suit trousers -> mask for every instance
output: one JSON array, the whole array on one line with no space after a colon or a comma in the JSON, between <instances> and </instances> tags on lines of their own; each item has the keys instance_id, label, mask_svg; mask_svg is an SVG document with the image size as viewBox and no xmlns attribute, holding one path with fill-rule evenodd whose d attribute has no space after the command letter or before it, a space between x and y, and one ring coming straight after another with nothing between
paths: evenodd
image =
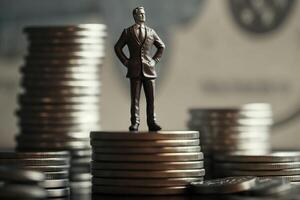
<instances>
[{"instance_id":1,"label":"suit trousers","mask_svg":"<svg viewBox=\"0 0 300 200\"><path fill-rule=\"evenodd\" d=\"M146 99L147 107L146 105L147 117L147 125L155 123L156 119L154 118L156 118L154 110L154 106L155 86L155 79L149 79L142 77L140 78L132 78L130 79L131 97L131 124L139 124L140 122L140 115L139 110L140 104L139 106L140 99L141 87L143 86Z\"/></svg>"}]
</instances>

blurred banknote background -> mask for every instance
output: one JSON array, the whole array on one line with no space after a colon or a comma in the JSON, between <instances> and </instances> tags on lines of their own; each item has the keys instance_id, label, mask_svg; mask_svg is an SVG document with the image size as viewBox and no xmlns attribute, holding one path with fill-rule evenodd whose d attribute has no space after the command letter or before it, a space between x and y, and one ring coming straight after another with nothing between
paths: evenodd
<instances>
[{"instance_id":1,"label":"blurred banknote background","mask_svg":"<svg viewBox=\"0 0 300 200\"><path fill-rule=\"evenodd\" d=\"M16 118L14 113L17 107L16 97L20 90L19 85L20 76L19 69L23 62L23 58L26 53L26 40L22 32L23 26L34 25L61 25L85 23L103 23L107 25L106 58L102 69L101 124L103 130L127 130L129 123L129 83L125 76L125 69L118 60L113 51L113 46L124 28L134 24L131 13L133 8L141 5L145 7L148 25L156 30L165 42L167 47L162 62L158 65L159 75L157 89L156 107L158 119L165 130L186 129L188 117L188 110L193 107L222 106L231 106L254 102L268 102L273 106L275 123L272 135L272 146L279 148L292 148L299 147L300 113L300 86L299 79L300 71L299 67L300 59L300 3L296 0L226 0L222 1L214 0L150 0L146 1L124 0L60 0L42 1L26 0L22 1L8 0L0 0L0 130L1 136L0 147L14 147L14 137L18 131ZM145 100L142 96L141 103L142 129L146 130L145 121Z\"/></svg>"}]
</instances>

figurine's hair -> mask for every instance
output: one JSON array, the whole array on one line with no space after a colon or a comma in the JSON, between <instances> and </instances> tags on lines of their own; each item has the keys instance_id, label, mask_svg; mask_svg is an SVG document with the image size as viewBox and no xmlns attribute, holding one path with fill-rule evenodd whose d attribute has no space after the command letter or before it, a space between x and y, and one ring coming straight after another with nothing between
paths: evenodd
<instances>
[{"instance_id":1,"label":"figurine's hair","mask_svg":"<svg viewBox=\"0 0 300 200\"><path fill-rule=\"evenodd\" d=\"M135 16L136 15L138 10L143 9L145 8L141 6L139 7L134 8L132 12L133 16Z\"/></svg>"}]
</instances>

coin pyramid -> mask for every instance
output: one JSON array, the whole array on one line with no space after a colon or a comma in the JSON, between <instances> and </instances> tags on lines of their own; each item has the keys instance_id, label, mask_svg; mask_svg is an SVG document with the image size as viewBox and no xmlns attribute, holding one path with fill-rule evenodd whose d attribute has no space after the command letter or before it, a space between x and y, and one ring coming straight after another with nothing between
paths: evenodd
<instances>
[{"instance_id":1,"label":"coin pyramid","mask_svg":"<svg viewBox=\"0 0 300 200\"><path fill-rule=\"evenodd\" d=\"M92 162L91 166L92 172L92 193L122 194L155 195L162 195L181 194L186 192L187 186L191 181L202 181L205 174L203 167L203 155L199 143L199 132L195 131L172 131L150 132L106 132L91 132L92 158Z\"/></svg>"},{"instance_id":2,"label":"coin pyramid","mask_svg":"<svg viewBox=\"0 0 300 200\"><path fill-rule=\"evenodd\" d=\"M21 73L22 77L21 82L22 89L21 93L18 97L19 108L16 113L18 118L19 133L16 138L17 142L17 149L23 151L53 151L68 150L71 154L71 164L70 175L71 185L82 187L90 187L90 169L89 165L91 158L91 150L89 142L89 133L91 130L100 129L100 120L101 68L105 54L104 44L106 35L106 26L102 24L81 24L83 25L65 26L36 26L26 27L24 31L28 39L28 52L24 64L21 68Z\"/></svg>"}]
</instances>

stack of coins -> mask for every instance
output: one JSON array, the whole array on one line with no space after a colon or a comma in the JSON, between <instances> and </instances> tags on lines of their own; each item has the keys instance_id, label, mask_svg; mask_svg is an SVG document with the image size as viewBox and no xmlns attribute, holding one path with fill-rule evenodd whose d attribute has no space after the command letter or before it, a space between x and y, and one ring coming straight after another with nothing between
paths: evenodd
<instances>
[{"instance_id":1,"label":"stack of coins","mask_svg":"<svg viewBox=\"0 0 300 200\"><path fill-rule=\"evenodd\" d=\"M19 108L16 113L18 117L18 124L20 128L20 132L16 139L18 150L42 151L55 150L55 151L66 150L70 150L72 158L71 162L72 166L70 180L76 184L85 183L90 180L90 175L89 162L91 157L91 153L89 141L89 131L100 129L100 99L101 87L100 74L104 56L104 45L106 33L106 26L102 24L84 24L86 25L64 26L37 26L24 28L24 31L27 36L29 42L28 47L28 53L25 58L25 62L21 69L22 78L21 82L23 90L19 97Z\"/></svg>"},{"instance_id":2,"label":"stack of coins","mask_svg":"<svg viewBox=\"0 0 300 200\"><path fill-rule=\"evenodd\" d=\"M0 166L15 168L20 169L33 170L41 172L45 176L45 180L39 184L46 189L47 195L49 198L60 197L65 197L69 195L69 170L70 164L69 153L65 151L57 152L9 152L0 152Z\"/></svg>"},{"instance_id":3,"label":"stack of coins","mask_svg":"<svg viewBox=\"0 0 300 200\"><path fill-rule=\"evenodd\" d=\"M260 103L254 103L252 104L247 104L240 107L232 108L209 108L191 109L190 112L191 118L188 124L189 129L194 130L199 130L201 134L201 143L202 149L205 155L205 167L208 177L213 177L213 157L217 154L223 154L238 153L242 154L265 153L270 152L270 129L273 121L272 118L272 110L270 104Z\"/></svg>"},{"instance_id":4,"label":"stack of coins","mask_svg":"<svg viewBox=\"0 0 300 200\"><path fill-rule=\"evenodd\" d=\"M186 186L192 181L202 181L205 174L203 167L203 156L199 144L199 132L195 131L164 131L160 132L91 132L92 158L92 192L94 193L148 195L162 195L181 194L186 192Z\"/></svg>"},{"instance_id":5,"label":"stack of coins","mask_svg":"<svg viewBox=\"0 0 300 200\"><path fill-rule=\"evenodd\" d=\"M29 170L15 169L10 167L6 167L0 166L0 199L21 200L19 199L34 200L41 200L47 198L47 192L40 185L45 179L44 173Z\"/></svg>"},{"instance_id":6,"label":"stack of coins","mask_svg":"<svg viewBox=\"0 0 300 200\"><path fill-rule=\"evenodd\" d=\"M280 178L286 180L291 181L292 184L300 184L300 152L281 151L267 154L257 155L243 155L237 154L225 155L216 155L215 157L216 161L215 166L218 170L219 176L253 176L273 178Z\"/></svg>"}]
</instances>

